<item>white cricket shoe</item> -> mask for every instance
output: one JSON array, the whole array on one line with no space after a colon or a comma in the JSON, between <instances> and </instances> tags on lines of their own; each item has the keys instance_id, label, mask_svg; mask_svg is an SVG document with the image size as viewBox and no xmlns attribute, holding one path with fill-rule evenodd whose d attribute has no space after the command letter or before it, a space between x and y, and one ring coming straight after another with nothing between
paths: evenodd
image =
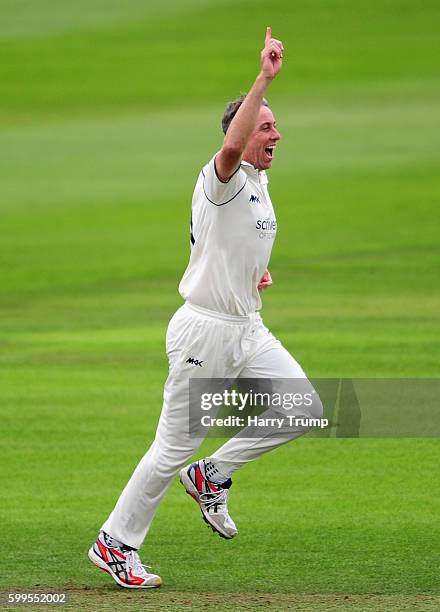
<instances>
[{"instance_id":1,"label":"white cricket shoe","mask_svg":"<svg viewBox=\"0 0 440 612\"><path fill-rule=\"evenodd\" d=\"M227 504L229 492L229 488L232 483L230 479L221 486L210 482L206 477L203 460L184 467L180 472L180 481L185 488L187 493L192 496L199 505L204 519L211 527L216 532L222 537L226 539L231 539L237 535L238 531L233 521L229 515Z\"/></svg>"},{"instance_id":2,"label":"white cricket shoe","mask_svg":"<svg viewBox=\"0 0 440 612\"><path fill-rule=\"evenodd\" d=\"M121 547L111 546L112 538L101 532L96 541L90 549L88 553L89 559L98 567L112 576L113 579L121 586L127 588L155 588L161 586L162 580L160 576L148 573L145 569L149 566L144 566L141 562L139 555L136 550L128 549Z\"/></svg>"}]
</instances>

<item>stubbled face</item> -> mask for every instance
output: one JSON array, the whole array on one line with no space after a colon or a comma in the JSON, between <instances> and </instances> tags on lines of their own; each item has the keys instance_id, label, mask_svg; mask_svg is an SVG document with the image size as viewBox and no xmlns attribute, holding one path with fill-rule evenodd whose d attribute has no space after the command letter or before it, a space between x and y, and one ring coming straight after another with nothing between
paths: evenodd
<instances>
[{"instance_id":1,"label":"stubbled face","mask_svg":"<svg viewBox=\"0 0 440 612\"><path fill-rule=\"evenodd\" d=\"M272 112L267 106L261 106L256 127L252 133L245 150L243 154L243 160L250 162L257 170L268 170L271 166L277 141L281 138L280 134L276 128L276 123Z\"/></svg>"}]
</instances>

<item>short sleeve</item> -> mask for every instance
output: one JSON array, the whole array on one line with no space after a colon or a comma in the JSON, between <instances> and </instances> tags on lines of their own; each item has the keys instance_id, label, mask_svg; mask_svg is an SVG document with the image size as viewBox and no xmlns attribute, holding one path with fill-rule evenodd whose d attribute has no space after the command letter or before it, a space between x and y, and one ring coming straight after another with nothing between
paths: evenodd
<instances>
[{"instance_id":1,"label":"short sleeve","mask_svg":"<svg viewBox=\"0 0 440 612\"><path fill-rule=\"evenodd\" d=\"M231 177L228 182L221 181L217 175L215 164L215 155L206 166L202 169L203 181L203 188L206 198L213 204L217 206L222 206L232 201L243 189L247 181L247 177L245 171L239 166L237 170Z\"/></svg>"}]
</instances>

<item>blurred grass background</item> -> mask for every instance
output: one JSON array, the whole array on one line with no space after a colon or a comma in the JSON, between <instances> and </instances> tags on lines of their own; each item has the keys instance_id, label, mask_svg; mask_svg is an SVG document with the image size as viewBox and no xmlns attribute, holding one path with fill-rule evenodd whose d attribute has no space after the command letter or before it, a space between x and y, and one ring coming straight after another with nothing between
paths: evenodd
<instances>
[{"instance_id":1,"label":"blurred grass background","mask_svg":"<svg viewBox=\"0 0 440 612\"><path fill-rule=\"evenodd\" d=\"M285 66L268 94L282 137L269 179L280 228L270 264L275 286L264 295L264 320L311 376L432 377L439 376L439 281L440 109L438 2L332 0L294 1L164 1L158 6L138 0L74 2L3 0L0 5L0 248L1 350L2 538L9 552L28 549L25 574L9 561L0 579L3 585L100 584L106 580L88 565L84 552L153 435L167 370L163 340L168 319L181 301L176 288L188 260L191 193L200 168L221 145L220 119L226 102L252 85L267 24L286 45ZM249 590L323 592L438 593L438 446L435 440L303 440L270 454L237 475L231 504L242 532L232 548L204 533L195 509L174 486L159 512L144 554L153 558L171 589L206 590L211 578L220 591ZM47 563L41 562L51 542ZM281 496L277 482L286 482Z\"/></svg>"}]
</instances>

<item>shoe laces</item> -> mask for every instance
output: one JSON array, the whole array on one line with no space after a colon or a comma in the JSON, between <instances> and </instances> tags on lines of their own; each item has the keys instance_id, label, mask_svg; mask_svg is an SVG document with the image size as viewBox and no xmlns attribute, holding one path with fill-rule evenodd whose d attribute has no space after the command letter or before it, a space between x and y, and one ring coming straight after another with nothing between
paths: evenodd
<instances>
[{"instance_id":1,"label":"shoe laces","mask_svg":"<svg viewBox=\"0 0 440 612\"><path fill-rule=\"evenodd\" d=\"M131 550L124 553L126 557L126 570L128 575L131 568L136 576L146 577L148 573L145 569L151 569L151 567L146 565L142 564L139 554L135 550Z\"/></svg>"},{"instance_id":2,"label":"shoe laces","mask_svg":"<svg viewBox=\"0 0 440 612\"><path fill-rule=\"evenodd\" d=\"M216 492L203 493L199 495L200 501L207 510L215 505L220 506L220 511L223 506L226 507L228 496L229 491L226 489L220 489Z\"/></svg>"}]
</instances>

